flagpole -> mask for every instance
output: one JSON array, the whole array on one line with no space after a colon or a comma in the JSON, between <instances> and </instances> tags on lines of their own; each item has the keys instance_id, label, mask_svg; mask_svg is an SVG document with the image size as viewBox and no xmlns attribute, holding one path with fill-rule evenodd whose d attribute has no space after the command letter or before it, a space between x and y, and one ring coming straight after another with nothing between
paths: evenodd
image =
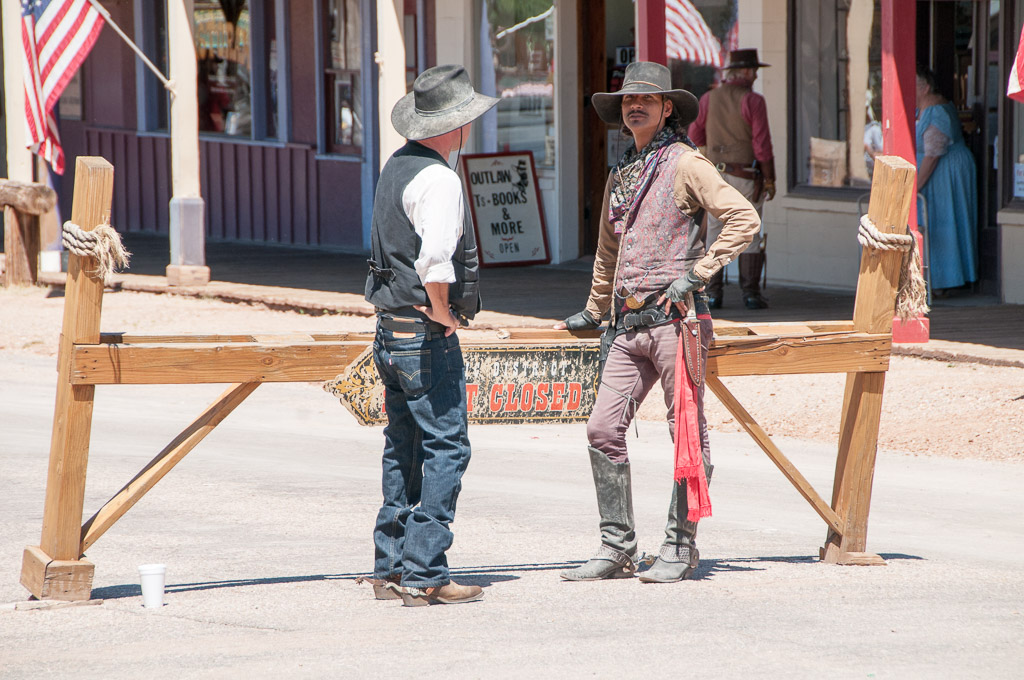
<instances>
[{"instance_id":1,"label":"flagpole","mask_svg":"<svg viewBox=\"0 0 1024 680\"><path fill-rule=\"evenodd\" d=\"M103 18L115 31L132 49L149 69L154 73L168 91L174 96L176 96L176 92L173 81L167 79L143 52L123 31L112 19L108 11L96 0L87 0L100 14Z\"/></svg>"}]
</instances>

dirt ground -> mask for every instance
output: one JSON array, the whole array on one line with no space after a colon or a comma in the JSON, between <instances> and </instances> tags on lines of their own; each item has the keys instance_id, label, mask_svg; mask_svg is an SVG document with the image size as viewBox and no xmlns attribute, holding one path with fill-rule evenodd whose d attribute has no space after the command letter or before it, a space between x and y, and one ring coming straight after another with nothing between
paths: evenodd
<instances>
[{"instance_id":1,"label":"dirt ground","mask_svg":"<svg viewBox=\"0 0 1024 680\"><path fill-rule=\"evenodd\" d=\"M879 447L912 455L1024 461L1024 369L965 363L953 363L894 356L886 380ZM104 294L102 331L147 333L328 332L372 330L373 320L363 317L339 315L313 316L215 300L129 292ZM832 442L837 439L845 375L757 376L725 379L726 385L769 434ZM3 352L24 353L56 357L63 310L63 295L44 288L0 289L0 379L4 373ZM742 429L710 393L705 410L711 429L734 433ZM639 413L642 420L664 419L662 396L656 387Z\"/></svg>"}]
</instances>

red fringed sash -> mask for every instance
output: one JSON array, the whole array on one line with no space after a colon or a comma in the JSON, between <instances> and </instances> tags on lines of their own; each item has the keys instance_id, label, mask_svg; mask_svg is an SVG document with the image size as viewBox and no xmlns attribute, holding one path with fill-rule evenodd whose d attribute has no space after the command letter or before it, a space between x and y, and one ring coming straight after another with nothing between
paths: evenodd
<instances>
[{"instance_id":1,"label":"red fringed sash","mask_svg":"<svg viewBox=\"0 0 1024 680\"><path fill-rule=\"evenodd\" d=\"M684 339L682 334L688 332L686 325L680 322L675 374L675 398L674 402L675 420L674 430L675 464L674 478L677 483L686 480L686 488L688 508L687 520L693 522L712 515L706 473L702 458L695 385L691 379L686 367Z\"/></svg>"}]
</instances>

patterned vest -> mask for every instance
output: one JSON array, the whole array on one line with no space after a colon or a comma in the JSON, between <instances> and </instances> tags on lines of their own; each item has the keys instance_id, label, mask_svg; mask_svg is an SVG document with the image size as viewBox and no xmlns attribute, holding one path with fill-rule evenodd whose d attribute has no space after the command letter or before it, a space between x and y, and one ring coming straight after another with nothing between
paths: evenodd
<instances>
[{"instance_id":1,"label":"patterned vest","mask_svg":"<svg viewBox=\"0 0 1024 680\"><path fill-rule=\"evenodd\" d=\"M742 102L745 95L752 90L749 86L726 83L708 92L708 108L706 128L706 146L708 159L715 163L728 163L749 166L755 161L752 142L752 128L742 116Z\"/></svg>"},{"instance_id":2,"label":"patterned vest","mask_svg":"<svg viewBox=\"0 0 1024 680\"><path fill-rule=\"evenodd\" d=\"M684 154L695 152L683 143L676 143L663 156L645 195L619 239L619 263L615 286L617 291L624 291L639 298L664 289L673 281L685 275L704 254L705 250L700 225L694 218L680 210L675 202L673 190L677 162Z\"/></svg>"}]
</instances>

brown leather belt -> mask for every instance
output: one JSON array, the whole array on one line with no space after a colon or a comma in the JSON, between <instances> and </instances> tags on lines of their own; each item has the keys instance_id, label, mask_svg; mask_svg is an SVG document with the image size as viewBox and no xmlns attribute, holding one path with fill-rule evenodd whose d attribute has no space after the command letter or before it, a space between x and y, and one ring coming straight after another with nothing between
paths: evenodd
<instances>
[{"instance_id":1,"label":"brown leather belt","mask_svg":"<svg viewBox=\"0 0 1024 680\"><path fill-rule=\"evenodd\" d=\"M717 163L716 168L721 173L729 174L743 179L756 180L760 174L756 169L749 166L745 166L740 164L726 163Z\"/></svg>"}]
</instances>

